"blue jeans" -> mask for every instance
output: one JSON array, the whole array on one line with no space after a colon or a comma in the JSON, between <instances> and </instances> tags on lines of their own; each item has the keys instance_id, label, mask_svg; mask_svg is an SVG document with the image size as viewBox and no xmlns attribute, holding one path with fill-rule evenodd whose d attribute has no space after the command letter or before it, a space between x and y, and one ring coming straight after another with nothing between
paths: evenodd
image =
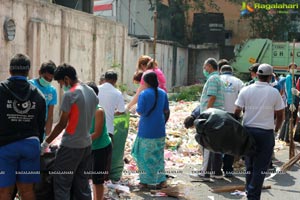
<instances>
[{"instance_id":1,"label":"blue jeans","mask_svg":"<svg viewBox=\"0 0 300 200\"><path fill-rule=\"evenodd\" d=\"M246 127L248 133L252 135L256 143L256 151L254 155L245 157L246 171L246 186L247 196L248 200L260 200L261 192L266 172L267 172L272 157L273 149L275 144L274 131L272 130L267 130L258 128L254 128Z\"/></svg>"}]
</instances>

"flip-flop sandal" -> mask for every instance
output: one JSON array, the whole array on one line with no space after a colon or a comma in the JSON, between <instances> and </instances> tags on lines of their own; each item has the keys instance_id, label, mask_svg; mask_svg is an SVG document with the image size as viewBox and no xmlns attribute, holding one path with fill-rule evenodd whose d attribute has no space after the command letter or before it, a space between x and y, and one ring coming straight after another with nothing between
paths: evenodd
<instances>
[{"instance_id":1,"label":"flip-flop sandal","mask_svg":"<svg viewBox=\"0 0 300 200\"><path fill-rule=\"evenodd\" d=\"M158 189L167 188L168 186L166 181L161 182L160 184L156 185L157 190Z\"/></svg>"},{"instance_id":2,"label":"flip-flop sandal","mask_svg":"<svg viewBox=\"0 0 300 200\"><path fill-rule=\"evenodd\" d=\"M148 189L148 185L147 184L139 183L138 187L141 191L142 190Z\"/></svg>"}]
</instances>

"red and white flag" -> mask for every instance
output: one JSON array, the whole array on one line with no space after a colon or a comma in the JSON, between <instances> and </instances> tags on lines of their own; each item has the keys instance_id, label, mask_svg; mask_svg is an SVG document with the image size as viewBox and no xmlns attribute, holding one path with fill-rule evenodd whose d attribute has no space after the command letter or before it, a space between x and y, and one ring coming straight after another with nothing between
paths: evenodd
<instances>
[{"instance_id":1,"label":"red and white flag","mask_svg":"<svg viewBox=\"0 0 300 200\"><path fill-rule=\"evenodd\" d=\"M113 4L113 0L94 0L94 5L93 9L94 13L97 12L105 11L110 10L112 10L113 7L112 2Z\"/></svg>"}]
</instances>

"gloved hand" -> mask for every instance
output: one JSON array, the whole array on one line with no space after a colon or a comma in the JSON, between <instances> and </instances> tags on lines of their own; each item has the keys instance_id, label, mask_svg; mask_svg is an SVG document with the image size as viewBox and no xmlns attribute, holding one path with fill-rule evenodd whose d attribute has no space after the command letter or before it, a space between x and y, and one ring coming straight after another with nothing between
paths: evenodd
<instances>
[{"instance_id":1,"label":"gloved hand","mask_svg":"<svg viewBox=\"0 0 300 200\"><path fill-rule=\"evenodd\" d=\"M136 111L136 104L130 107L127 105L129 104L125 105L125 110L128 114L128 112L132 114L134 114Z\"/></svg>"},{"instance_id":2,"label":"gloved hand","mask_svg":"<svg viewBox=\"0 0 300 200\"><path fill-rule=\"evenodd\" d=\"M194 122L195 118L194 116L189 116L185 118L184 123L185 128L187 128L187 129L194 126Z\"/></svg>"},{"instance_id":3,"label":"gloved hand","mask_svg":"<svg viewBox=\"0 0 300 200\"><path fill-rule=\"evenodd\" d=\"M290 104L289 109L291 112L297 111L296 110L296 108L294 104Z\"/></svg>"},{"instance_id":4,"label":"gloved hand","mask_svg":"<svg viewBox=\"0 0 300 200\"><path fill-rule=\"evenodd\" d=\"M40 155L42 155L47 151L45 150L49 147L49 143L45 142L47 141L45 140L41 143L40 150Z\"/></svg>"},{"instance_id":5,"label":"gloved hand","mask_svg":"<svg viewBox=\"0 0 300 200\"><path fill-rule=\"evenodd\" d=\"M300 93L297 89L293 88L291 88L291 91L293 95L299 96L299 92Z\"/></svg>"},{"instance_id":6,"label":"gloved hand","mask_svg":"<svg viewBox=\"0 0 300 200\"><path fill-rule=\"evenodd\" d=\"M126 104L125 107L126 112L130 111L129 110L128 104Z\"/></svg>"},{"instance_id":7,"label":"gloved hand","mask_svg":"<svg viewBox=\"0 0 300 200\"><path fill-rule=\"evenodd\" d=\"M242 121L242 117L240 116L238 116L234 115L234 117L237 121L241 122Z\"/></svg>"},{"instance_id":8,"label":"gloved hand","mask_svg":"<svg viewBox=\"0 0 300 200\"><path fill-rule=\"evenodd\" d=\"M137 105L135 103L135 105L131 107L129 111L131 112L129 113L135 114L136 113Z\"/></svg>"}]
</instances>

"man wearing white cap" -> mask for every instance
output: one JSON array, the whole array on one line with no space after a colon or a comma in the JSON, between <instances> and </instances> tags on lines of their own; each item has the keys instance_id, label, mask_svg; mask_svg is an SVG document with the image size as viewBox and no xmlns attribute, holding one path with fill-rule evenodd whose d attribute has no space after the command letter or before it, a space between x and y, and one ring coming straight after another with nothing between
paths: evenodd
<instances>
[{"instance_id":1,"label":"man wearing white cap","mask_svg":"<svg viewBox=\"0 0 300 200\"><path fill-rule=\"evenodd\" d=\"M275 142L274 133L274 122L275 124L275 132L277 132L281 126L283 119L284 103L278 91L269 84L272 77L273 67L268 64L261 64L258 68L257 74L258 76L258 81L251 85L243 88L239 94L235 104L237 107L234 114L238 117L244 108L243 125L247 130L250 135L252 135L256 143L256 152L252 155L245 156L246 170L247 170L246 177L246 191L248 200L259 200L261 195L261 191L266 172L270 163ZM274 121L274 112L276 115L276 124Z\"/></svg>"}]
</instances>

